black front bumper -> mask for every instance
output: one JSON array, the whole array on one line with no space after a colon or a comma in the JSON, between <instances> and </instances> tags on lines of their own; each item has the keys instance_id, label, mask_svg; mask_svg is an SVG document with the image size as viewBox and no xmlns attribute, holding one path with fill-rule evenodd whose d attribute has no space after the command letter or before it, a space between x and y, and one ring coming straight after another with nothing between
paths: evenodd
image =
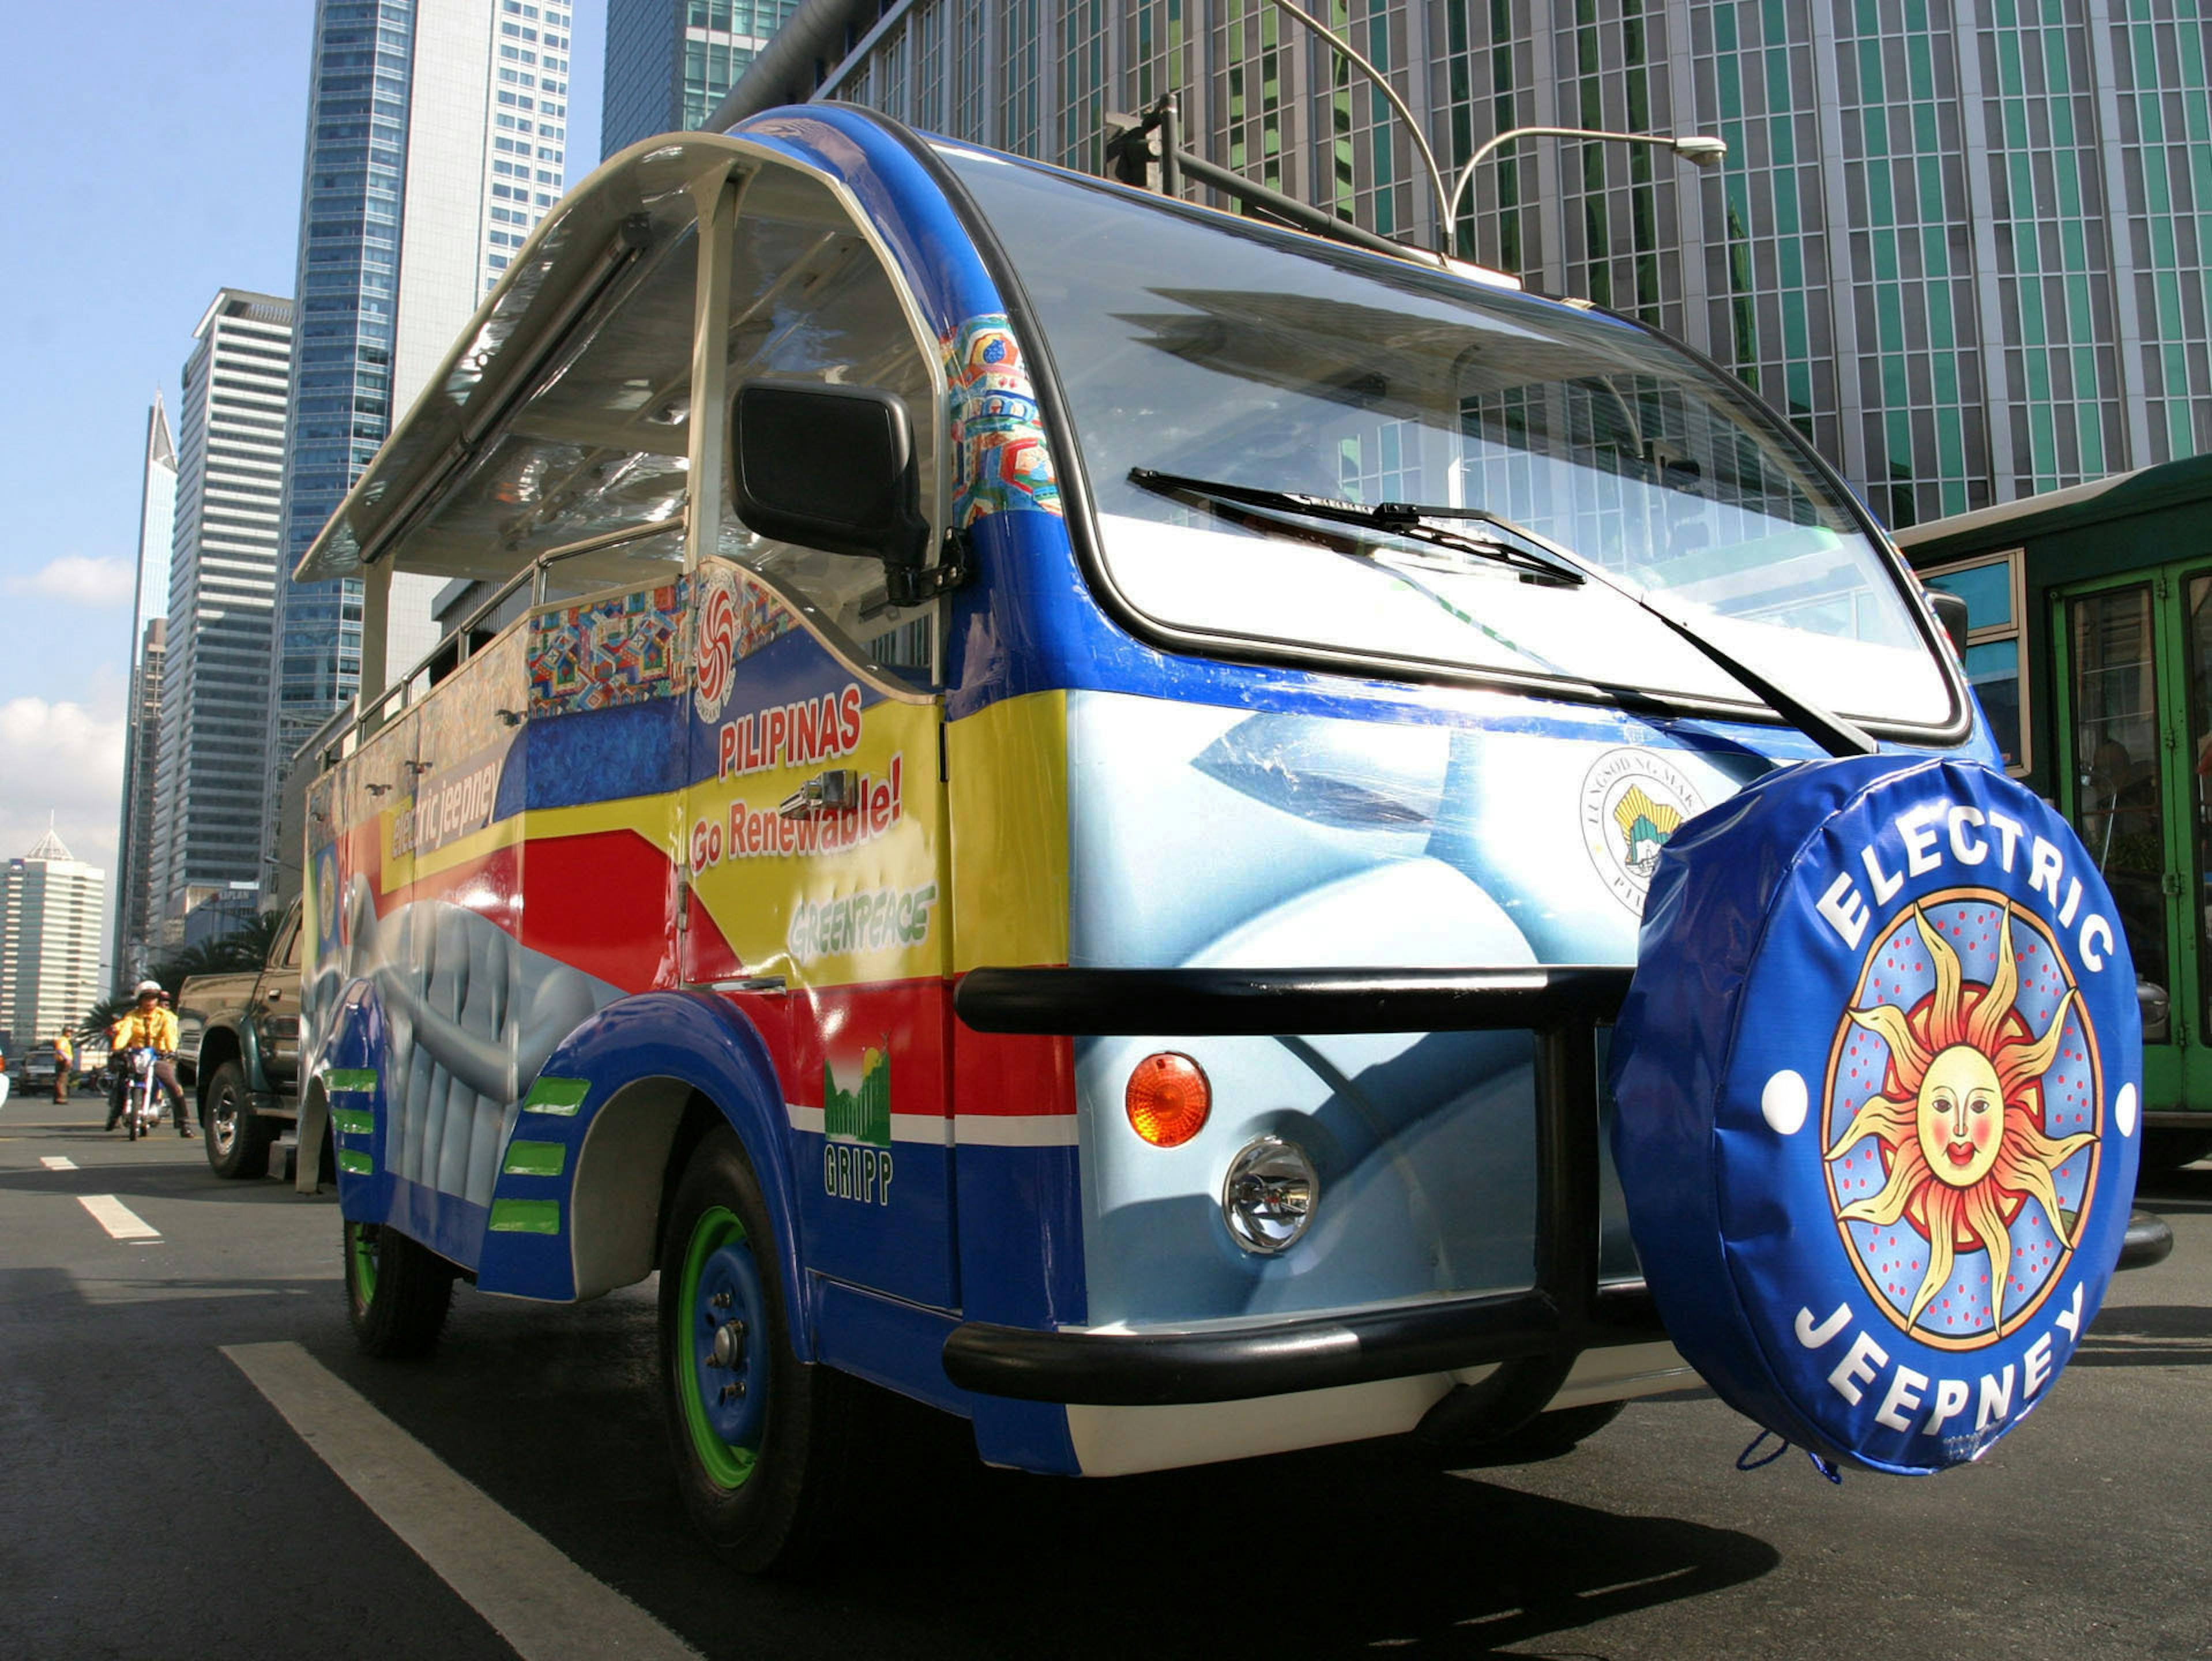
<instances>
[{"instance_id":1,"label":"black front bumper","mask_svg":"<svg viewBox=\"0 0 2212 1661\"><path fill-rule=\"evenodd\" d=\"M1024 1034L1209 1036L1528 1029L1536 1037L1537 1204L1535 1284L1524 1290L1184 1332L1042 1331L973 1322L957 1328L944 1345L944 1367L953 1384L977 1393L1061 1403L1161 1406L1243 1399L1494 1365L1540 1396L1586 1348L1664 1341L1667 1335L1642 1284L1599 1286L1599 1102L1595 1030L1616 1016L1631 978L1628 968L1582 965L1459 970L981 969L968 973L955 991L956 1013L976 1031Z\"/></svg>"}]
</instances>

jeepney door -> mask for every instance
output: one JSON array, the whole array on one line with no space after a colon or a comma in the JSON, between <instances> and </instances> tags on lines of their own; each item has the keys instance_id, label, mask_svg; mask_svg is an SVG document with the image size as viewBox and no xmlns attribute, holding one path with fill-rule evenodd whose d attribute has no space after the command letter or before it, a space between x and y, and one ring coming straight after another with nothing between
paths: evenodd
<instances>
[{"instance_id":1,"label":"jeepney door","mask_svg":"<svg viewBox=\"0 0 2212 1661\"><path fill-rule=\"evenodd\" d=\"M725 491L720 549L692 573L686 850L681 954L684 983L735 999L768 1040L781 1068L807 1269L934 1308L957 1308L949 1092L945 797L940 760L939 605L891 605L879 561L768 540L745 529ZM797 171L769 165L750 182L738 209L730 288L729 388L758 377L878 386L906 400L931 516L943 523L941 373L872 246L826 187Z\"/></svg>"}]
</instances>

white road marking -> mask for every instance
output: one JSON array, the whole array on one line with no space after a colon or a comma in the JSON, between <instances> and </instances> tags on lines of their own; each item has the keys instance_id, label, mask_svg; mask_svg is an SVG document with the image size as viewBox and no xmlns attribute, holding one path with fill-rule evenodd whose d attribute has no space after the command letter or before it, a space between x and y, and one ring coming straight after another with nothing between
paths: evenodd
<instances>
[{"instance_id":1,"label":"white road marking","mask_svg":"<svg viewBox=\"0 0 2212 1661\"><path fill-rule=\"evenodd\" d=\"M149 1240L161 1238L160 1232L149 1225L112 1196L79 1196L79 1202L113 1238L119 1240Z\"/></svg>"},{"instance_id":2,"label":"white road marking","mask_svg":"<svg viewBox=\"0 0 2212 1661\"><path fill-rule=\"evenodd\" d=\"M650 1661L700 1661L697 1653L640 1607L592 1576L453 1470L294 1342L270 1342L222 1347L227 1355L334 1473L526 1661L595 1661L612 1656Z\"/></svg>"},{"instance_id":3,"label":"white road marking","mask_svg":"<svg viewBox=\"0 0 2212 1661\"><path fill-rule=\"evenodd\" d=\"M58 1171L75 1170L78 1168L72 1160L64 1156L42 1156L40 1162L46 1170Z\"/></svg>"}]
</instances>

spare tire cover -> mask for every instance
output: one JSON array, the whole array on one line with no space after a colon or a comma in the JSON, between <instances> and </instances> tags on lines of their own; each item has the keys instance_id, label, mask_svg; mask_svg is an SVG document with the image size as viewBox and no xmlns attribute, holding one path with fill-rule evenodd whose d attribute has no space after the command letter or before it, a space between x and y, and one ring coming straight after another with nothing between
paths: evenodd
<instances>
[{"instance_id":1,"label":"spare tire cover","mask_svg":"<svg viewBox=\"0 0 2212 1661\"><path fill-rule=\"evenodd\" d=\"M2136 1179L2142 1050L2134 973L2118 913L2091 855L2047 804L2010 779L1971 761L1876 755L1786 766L1680 827L1664 849L1649 894L1634 980L1613 1038L1614 1147L1634 1239L1660 1312L1677 1348L1724 1399L1764 1427L1834 1459L1893 1473L1924 1473L1977 1457L2043 1398L2096 1313L2121 1250Z\"/></svg>"}]
</instances>

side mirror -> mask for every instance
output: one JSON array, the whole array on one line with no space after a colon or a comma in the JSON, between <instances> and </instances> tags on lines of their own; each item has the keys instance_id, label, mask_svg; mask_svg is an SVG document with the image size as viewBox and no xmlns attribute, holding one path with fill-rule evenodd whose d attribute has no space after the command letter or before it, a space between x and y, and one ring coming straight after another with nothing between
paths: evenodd
<instances>
[{"instance_id":1,"label":"side mirror","mask_svg":"<svg viewBox=\"0 0 2212 1661\"><path fill-rule=\"evenodd\" d=\"M1930 587L1923 590L1936 618L1948 636L1961 663L1966 654L1969 628L1967 603L1963 597L1946 590Z\"/></svg>"},{"instance_id":2,"label":"side mirror","mask_svg":"<svg viewBox=\"0 0 2212 1661\"><path fill-rule=\"evenodd\" d=\"M840 554L877 557L884 563L893 602L909 605L927 595L930 527L922 512L910 420L902 399L882 388L755 379L736 393L731 426L732 499L744 525L765 538Z\"/></svg>"}]
</instances>

